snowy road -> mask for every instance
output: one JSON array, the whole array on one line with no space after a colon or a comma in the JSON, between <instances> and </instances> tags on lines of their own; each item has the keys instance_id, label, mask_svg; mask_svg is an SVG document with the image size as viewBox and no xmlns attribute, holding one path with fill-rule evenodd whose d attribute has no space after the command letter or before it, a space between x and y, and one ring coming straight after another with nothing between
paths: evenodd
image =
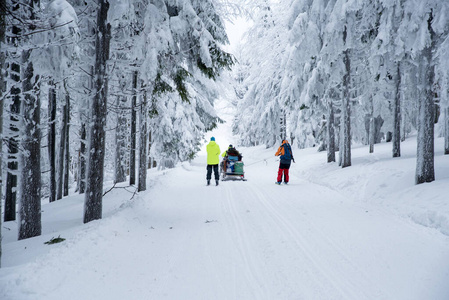
<instances>
[{"instance_id":1,"label":"snowy road","mask_svg":"<svg viewBox=\"0 0 449 300\"><path fill-rule=\"evenodd\" d=\"M178 170L184 174L169 174L166 183L168 188L153 196L155 199L163 196L174 201L169 207L164 203L164 209L179 210L179 215L185 215L182 219L174 219L166 224L178 232L178 239L188 238L185 244L177 244L180 250L176 274L167 285L178 287L170 292L162 289L156 299L167 293L167 298L176 298L186 294L192 296L185 298L218 299L438 299L442 292L448 293L445 283L447 272L439 273L441 261L448 263L449 248L447 243L416 225L389 214L349 202L336 192L310 183L293 176L289 186L275 186L276 161L270 159L269 162L252 164L246 168L247 182L221 182L220 186L198 187L198 182L205 182L204 166L198 163L191 166L189 170ZM437 288L433 291L421 282L431 280ZM198 223L193 229L192 222Z\"/></svg>"},{"instance_id":2,"label":"snowy road","mask_svg":"<svg viewBox=\"0 0 449 300\"><path fill-rule=\"evenodd\" d=\"M336 179L332 184L305 177L304 167L307 156L297 158L297 164L292 166L291 183L287 186L274 185L277 167L272 150L246 149L246 182L234 181L220 182L219 186L206 186L204 157L199 157L191 164L185 163L178 168L162 172L149 172L149 190L129 201L130 194L120 189L108 193L104 200L105 212L102 220L82 225L82 196L75 196L43 207L44 236L17 242L7 242L4 248L4 258L30 256L29 249L36 249L34 262L16 265L12 262L6 262L0 272L0 300L53 299L301 299L449 299L449 239L438 231L418 225L383 208L366 202L354 201L348 194L354 187L335 189ZM52 227L68 241L48 248L41 243L53 236ZM356 177L363 187L363 178L354 166L344 179L350 183ZM332 173L328 171L323 179L332 178Z\"/></svg>"}]
</instances>

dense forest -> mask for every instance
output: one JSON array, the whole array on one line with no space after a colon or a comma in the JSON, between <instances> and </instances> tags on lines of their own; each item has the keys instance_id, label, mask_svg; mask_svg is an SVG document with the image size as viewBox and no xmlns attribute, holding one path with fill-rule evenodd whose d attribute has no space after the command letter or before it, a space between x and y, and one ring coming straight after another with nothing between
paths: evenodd
<instances>
[{"instance_id":1,"label":"dense forest","mask_svg":"<svg viewBox=\"0 0 449 300\"><path fill-rule=\"evenodd\" d=\"M214 103L220 96L220 75L229 72L226 88L235 90L236 115L232 130L242 146L265 145L270 148L286 137L298 148L311 147L328 152L327 159L344 167L351 166L351 146L356 143L369 145L370 152L374 152L374 144L391 140L393 158L401 155L400 142L414 133L418 138L416 184L434 180L434 135L445 136L445 153L449 155L449 18L449 2L436 0L382 0L368 1L346 0L235 1L217 0L138 0L134 1L26 0L0 0L0 132L3 141L0 159L4 205L4 223L19 218L19 240L41 234L40 207L42 198L52 202L67 196L71 187L76 187L76 192L85 194L84 222L102 218L103 180L110 179L117 183L127 181L139 191L146 190L146 170L151 167L170 168L178 162L191 160L199 150L206 132L223 122L214 110ZM225 49L228 39L224 21L240 15L253 20L244 41L233 55Z\"/></svg>"},{"instance_id":2,"label":"dense forest","mask_svg":"<svg viewBox=\"0 0 449 300\"><path fill-rule=\"evenodd\" d=\"M254 16L254 25L247 35L247 42L238 53L237 58L240 64L235 67L237 83L236 88L239 100L234 132L245 146L264 144L270 147L278 143L280 139L288 138L300 148L315 146L328 151L328 162L337 161L342 167L351 166L351 144L356 143L370 145L370 152L374 152L374 144L383 141L392 141L392 157L400 157L400 144L407 136L417 133L418 141L416 184L434 180L433 161L433 146L434 132L445 136L445 154L449 153L448 80L449 21L447 17L449 6L447 1L382 0L378 1L325 0L265 2ZM339 149L339 158L334 156Z\"/></svg>"}]
</instances>

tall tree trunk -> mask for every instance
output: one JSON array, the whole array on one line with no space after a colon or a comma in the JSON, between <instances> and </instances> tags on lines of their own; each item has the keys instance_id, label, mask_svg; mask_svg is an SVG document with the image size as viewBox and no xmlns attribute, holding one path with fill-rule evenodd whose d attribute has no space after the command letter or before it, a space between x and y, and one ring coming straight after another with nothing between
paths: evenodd
<instances>
[{"instance_id":1,"label":"tall tree trunk","mask_svg":"<svg viewBox=\"0 0 449 300\"><path fill-rule=\"evenodd\" d=\"M447 78L443 80L442 88L442 92L441 94L443 99L442 100L443 106L442 104L443 109L444 135L444 155L445 155L449 154L449 79Z\"/></svg>"},{"instance_id":2,"label":"tall tree trunk","mask_svg":"<svg viewBox=\"0 0 449 300\"><path fill-rule=\"evenodd\" d=\"M368 137L369 147L369 153L373 153L374 152L375 136L376 129L375 128L374 107L374 102L372 94L371 93L369 97L370 105L370 110L369 129Z\"/></svg>"},{"instance_id":3,"label":"tall tree trunk","mask_svg":"<svg viewBox=\"0 0 449 300\"><path fill-rule=\"evenodd\" d=\"M47 136L48 140L48 149L50 169L49 196L49 201L53 203L56 199L56 104L56 87L53 81L49 81L49 87L50 85L48 100L48 132Z\"/></svg>"},{"instance_id":4,"label":"tall tree trunk","mask_svg":"<svg viewBox=\"0 0 449 300\"><path fill-rule=\"evenodd\" d=\"M147 92L145 91L144 93L140 111L140 119L139 117L140 125L140 136L139 159L139 172L138 191L145 191L146 189L147 162L147 143L148 139L147 128L147 120L148 116L147 109Z\"/></svg>"},{"instance_id":5,"label":"tall tree trunk","mask_svg":"<svg viewBox=\"0 0 449 300\"><path fill-rule=\"evenodd\" d=\"M83 122L81 125L80 132L80 139L81 143L80 143L79 164L79 175L78 173L79 179L79 193L82 194L85 192L86 180L85 175L86 177L86 140L87 136L86 127L86 123Z\"/></svg>"},{"instance_id":6,"label":"tall tree trunk","mask_svg":"<svg viewBox=\"0 0 449 300\"><path fill-rule=\"evenodd\" d=\"M18 157L18 145L19 131L18 126L21 103L20 72L21 74L20 65L17 61L11 62L11 69L10 73L12 84L10 92L12 99L12 103L10 107L11 114L9 128L10 126L10 135L8 139L8 153L7 172L5 198L5 203L4 222L16 220L16 206L17 194L16 190L17 184ZM12 26L12 34L15 36L20 36L22 29L16 26ZM11 44L18 49L18 39L13 37ZM13 11L17 11L20 6L16 3L12 5ZM14 58L19 59L17 52Z\"/></svg>"},{"instance_id":7,"label":"tall tree trunk","mask_svg":"<svg viewBox=\"0 0 449 300\"><path fill-rule=\"evenodd\" d=\"M84 214L84 223L102 218L102 203L103 189L105 142L105 131L107 111L107 90L108 86L107 73L107 61L109 58L109 51L111 31L111 25L107 23L107 19L109 4L108 0L99 0L99 5L97 17L97 25L95 67L95 94L92 103L91 128L88 154L89 158L86 182L87 181L85 197Z\"/></svg>"},{"instance_id":8,"label":"tall tree trunk","mask_svg":"<svg viewBox=\"0 0 449 300\"><path fill-rule=\"evenodd\" d=\"M280 127L280 136L281 140L285 140L287 136L286 129L286 113L284 109L281 109Z\"/></svg>"},{"instance_id":9,"label":"tall tree trunk","mask_svg":"<svg viewBox=\"0 0 449 300\"><path fill-rule=\"evenodd\" d=\"M434 127L435 107L434 102L433 87L435 75L435 68L432 54L435 47L435 33L431 25L433 18L433 11L431 10L428 21L428 28L430 35L431 44L424 49L422 57L424 77L423 76L424 89L419 102L418 129L417 144L417 163L416 168L415 183L418 184L426 182L431 182L435 180L434 159Z\"/></svg>"},{"instance_id":10,"label":"tall tree trunk","mask_svg":"<svg viewBox=\"0 0 449 300\"><path fill-rule=\"evenodd\" d=\"M149 156L151 152L152 140L152 131L150 130L148 130L148 169L151 169L153 166L153 158Z\"/></svg>"},{"instance_id":11,"label":"tall tree trunk","mask_svg":"<svg viewBox=\"0 0 449 300\"><path fill-rule=\"evenodd\" d=\"M397 62L397 72L395 78L395 89L393 109L393 137L392 141L393 149L393 157L400 157L401 155L400 149L401 137L401 99L400 95L401 93L400 89L401 83L401 77L400 62Z\"/></svg>"},{"instance_id":12,"label":"tall tree trunk","mask_svg":"<svg viewBox=\"0 0 449 300\"><path fill-rule=\"evenodd\" d=\"M35 75L32 61L30 60L31 50L25 50L22 54L22 64L25 68L23 74L23 80L22 87L24 96L23 99L23 115L22 113L23 131L21 146L23 150L21 157L22 166L21 171L21 188L19 208L19 240L41 235L42 228L41 221L41 168L40 164L41 150L40 111L40 95L38 95L38 84L39 76ZM34 12L34 8L39 8L39 1L29 0L28 7L31 11L31 21L35 19ZM35 29L31 22L30 29Z\"/></svg>"},{"instance_id":13,"label":"tall tree trunk","mask_svg":"<svg viewBox=\"0 0 449 300\"><path fill-rule=\"evenodd\" d=\"M445 155L449 154L449 108L445 108L444 111L444 132L445 132L444 136L445 144L444 149L444 153Z\"/></svg>"},{"instance_id":14,"label":"tall tree trunk","mask_svg":"<svg viewBox=\"0 0 449 300\"><path fill-rule=\"evenodd\" d=\"M351 166L351 120L350 97L350 62L349 49L344 50L344 55L343 59L345 67L345 73L343 77L343 92L341 120L341 142L342 148L340 148L340 165L342 168L346 167ZM346 26L343 35L343 40L346 45L347 30Z\"/></svg>"},{"instance_id":15,"label":"tall tree trunk","mask_svg":"<svg viewBox=\"0 0 449 300\"><path fill-rule=\"evenodd\" d=\"M136 124L136 118L137 118L136 114L137 94L137 90L138 72L134 70L133 77L133 84L132 82L133 89L133 93L131 107L131 143L130 148L131 146L130 153L130 185L134 185L136 180Z\"/></svg>"},{"instance_id":16,"label":"tall tree trunk","mask_svg":"<svg viewBox=\"0 0 449 300\"><path fill-rule=\"evenodd\" d=\"M114 183L126 182L125 157L125 150L126 128L126 118L124 114L124 105L123 105L126 101L126 97L117 96L116 100L117 112L117 122L115 138L116 142L115 169L115 176Z\"/></svg>"},{"instance_id":17,"label":"tall tree trunk","mask_svg":"<svg viewBox=\"0 0 449 300\"><path fill-rule=\"evenodd\" d=\"M328 146L327 153L327 161L328 163L333 162L335 162L335 129L334 125L335 119L334 114L333 99L329 99L328 102L328 115L327 136L328 140L327 142Z\"/></svg>"},{"instance_id":18,"label":"tall tree trunk","mask_svg":"<svg viewBox=\"0 0 449 300\"><path fill-rule=\"evenodd\" d=\"M89 43L87 52L92 59L92 63L88 66L89 72L87 79L88 92L87 93L89 96L83 99L84 105L81 109L80 114L80 144L78 180L79 182L79 193L81 194L85 193L86 187L86 181L87 163L88 155L86 151L87 149L87 127L90 120L90 116L89 109L91 105L90 101L95 90L94 74L95 70L93 61L95 56L95 36L96 32L95 23L92 19L95 12L94 5L89 5L87 12L89 17L87 21L87 31L88 37L92 42Z\"/></svg>"},{"instance_id":19,"label":"tall tree trunk","mask_svg":"<svg viewBox=\"0 0 449 300\"><path fill-rule=\"evenodd\" d=\"M3 141L3 119L4 93L6 90L6 84L4 75L6 70L5 69L5 51L2 50L5 40L6 26L6 14L0 14L0 140ZM0 146L0 267L1 269L2 247L2 222L1 218L2 212L2 208L1 199L3 199L2 191L3 183L3 154L2 143ZM6 0L0 0L0 7L6 8Z\"/></svg>"},{"instance_id":20,"label":"tall tree trunk","mask_svg":"<svg viewBox=\"0 0 449 300\"><path fill-rule=\"evenodd\" d=\"M68 190L69 188L69 183L70 161L70 146L69 148L70 134L70 95L68 92L67 86L65 86L66 98L65 111L66 117L65 115L66 122L65 131L66 129L65 135L65 139L64 144L65 142L64 151L65 151L64 162L65 167L64 172L63 196L68 196L69 192Z\"/></svg>"},{"instance_id":21,"label":"tall tree trunk","mask_svg":"<svg viewBox=\"0 0 449 300\"><path fill-rule=\"evenodd\" d=\"M62 109L62 118L60 134L59 153L59 157L58 164L59 162L58 170L57 193L57 200L58 200L62 199L63 195L63 190L64 168L64 159L66 139L67 127L67 112L66 114L67 108L66 103L65 103Z\"/></svg>"}]
</instances>

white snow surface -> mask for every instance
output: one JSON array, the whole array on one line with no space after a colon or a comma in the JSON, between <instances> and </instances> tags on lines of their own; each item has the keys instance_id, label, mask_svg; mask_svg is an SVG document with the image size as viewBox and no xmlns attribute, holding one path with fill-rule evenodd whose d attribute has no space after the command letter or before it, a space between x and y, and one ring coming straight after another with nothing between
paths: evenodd
<instances>
[{"instance_id":1,"label":"white snow surface","mask_svg":"<svg viewBox=\"0 0 449 300\"><path fill-rule=\"evenodd\" d=\"M391 143L376 144L374 154L369 154L366 146L354 147L352 153L353 166L342 169L336 163L326 164L326 153L317 153L316 149L294 150L296 163L292 164L290 185L274 185L279 163L274 156L275 148L238 148L244 155L246 181L221 181L219 186L206 186L206 158L204 149L192 163L183 163L173 169L160 171L153 169L148 172L148 191L133 195L134 188L123 185L107 193L103 200L103 219L83 225L82 218L84 195L73 195L51 204L42 202L43 235L17 242L17 224L13 222L2 223L4 235L2 265L0 272L0 300L55 299L408 299L449 299L449 205L447 199L449 188L449 157L442 154L442 139L436 139L436 182L414 185L416 137L411 137L402 144L402 158L391 158ZM223 152L234 140L230 134L229 123L225 123L212 133ZM44 245L46 241L59 236L67 240L53 245ZM105 192L113 184L106 183Z\"/></svg>"}]
</instances>

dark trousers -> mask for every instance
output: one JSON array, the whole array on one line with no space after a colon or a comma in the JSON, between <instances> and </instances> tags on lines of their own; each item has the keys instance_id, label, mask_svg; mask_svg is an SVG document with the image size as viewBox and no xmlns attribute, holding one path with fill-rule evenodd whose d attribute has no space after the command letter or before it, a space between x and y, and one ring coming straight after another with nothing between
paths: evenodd
<instances>
[{"instance_id":1,"label":"dark trousers","mask_svg":"<svg viewBox=\"0 0 449 300\"><path fill-rule=\"evenodd\" d=\"M219 177L218 164L214 165L207 165L207 175L206 179L209 180L211 179L212 171L212 167L214 171L215 180L219 180Z\"/></svg>"}]
</instances>

